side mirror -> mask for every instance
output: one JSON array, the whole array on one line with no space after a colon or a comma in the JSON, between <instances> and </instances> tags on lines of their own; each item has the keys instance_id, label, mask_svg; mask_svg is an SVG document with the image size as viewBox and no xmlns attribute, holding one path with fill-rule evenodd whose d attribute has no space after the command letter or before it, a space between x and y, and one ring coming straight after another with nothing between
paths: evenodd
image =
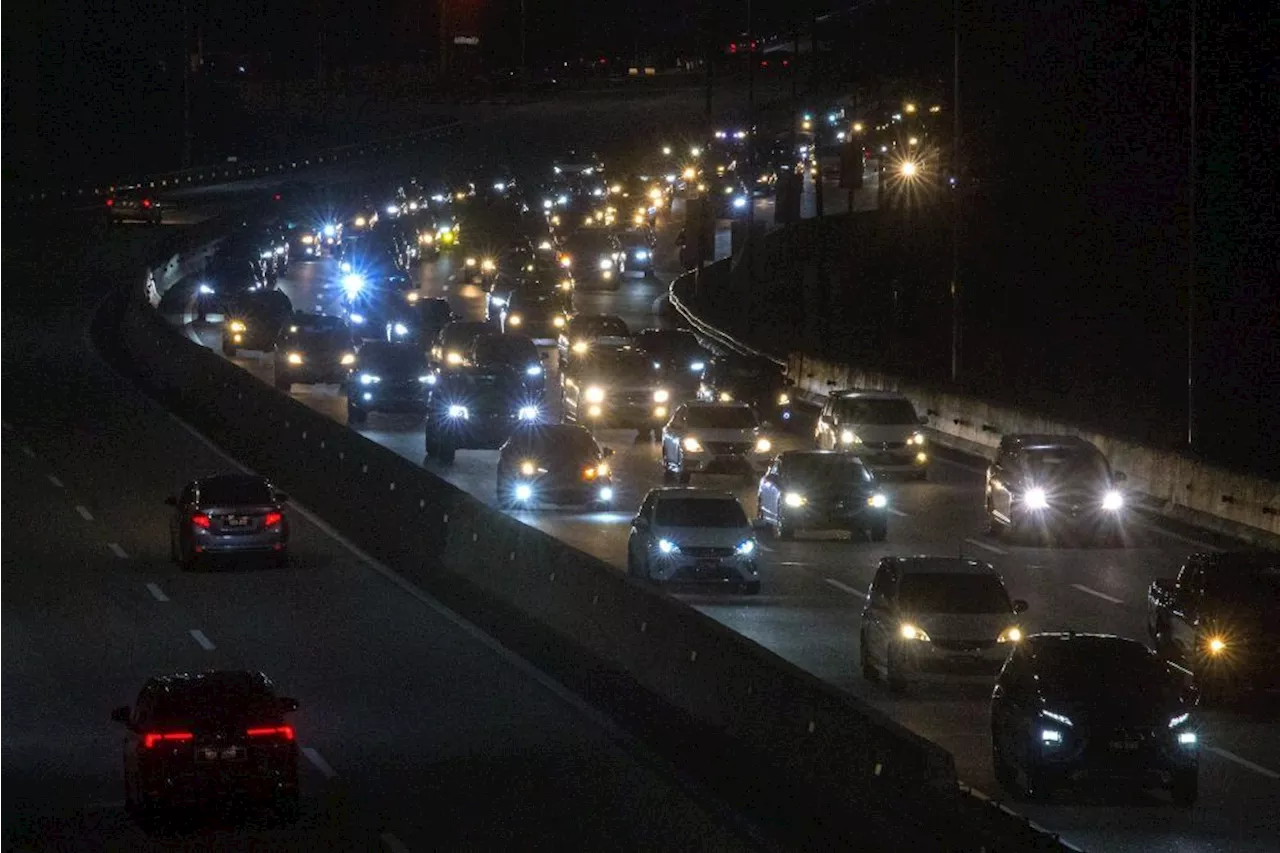
<instances>
[{"instance_id":1,"label":"side mirror","mask_svg":"<svg viewBox=\"0 0 1280 853\"><path fill-rule=\"evenodd\" d=\"M289 495L283 492L276 491L275 496L276 500L280 503L287 503L290 499Z\"/></svg>"},{"instance_id":2,"label":"side mirror","mask_svg":"<svg viewBox=\"0 0 1280 853\"><path fill-rule=\"evenodd\" d=\"M650 524L648 519L642 516L636 516L632 521L632 526L639 530L646 530L650 528Z\"/></svg>"},{"instance_id":3,"label":"side mirror","mask_svg":"<svg viewBox=\"0 0 1280 853\"><path fill-rule=\"evenodd\" d=\"M278 699L278 704L281 713L287 713L296 711L300 708L300 703L296 698L288 697L282 697Z\"/></svg>"},{"instance_id":4,"label":"side mirror","mask_svg":"<svg viewBox=\"0 0 1280 853\"><path fill-rule=\"evenodd\" d=\"M1027 600L1017 599L1013 601L1013 612L1016 614L1020 614L1025 612L1030 608Z\"/></svg>"},{"instance_id":5,"label":"side mirror","mask_svg":"<svg viewBox=\"0 0 1280 853\"><path fill-rule=\"evenodd\" d=\"M602 449L602 454L603 458L610 458L615 455L615 451L612 448L606 447Z\"/></svg>"},{"instance_id":6,"label":"side mirror","mask_svg":"<svg viewBox=\"0 0 1280 853\"><path fill-rule=\"evenodd\" d=\"M111 713L111 718L113 721L125 724L129 724L131 720L131 710L129 706L120 706L113 709Z\"/></svg>"},{"instance_id":7,"label":"side mirror","mask_svg":"<svg viewBox=\"0 0 1280 853\"><path fill-rule=\"evenodd\" d=\"M174 496L167 496L165 499L165 503L170 506L177 506L177 498Z\"/></svg>"},{"instance_id":8,"label":"side mirror","mask_svg":"<svg viewBox=\"0 0 1280 853\"><path fill-rule=\"evenodd\" d=\"M1127 474L1124 472L1115 472L1113 476L1113 480L1118 483L1123 482L1127 482Z\"/></svg>"}]
</instances>

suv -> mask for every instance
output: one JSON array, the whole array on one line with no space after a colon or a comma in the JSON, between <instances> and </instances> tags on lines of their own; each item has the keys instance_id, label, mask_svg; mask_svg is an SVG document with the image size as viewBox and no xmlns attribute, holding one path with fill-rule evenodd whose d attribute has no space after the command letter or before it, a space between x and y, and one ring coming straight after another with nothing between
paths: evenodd
<instances>
[{"instance_id":1,"label":"suv","mask_svg":"<svg viewBox=\"0 0 1280 853\"><path fill-rule=\"evenodd\" d=\"M752 595L760 591L760 582L756 560L757 544L741 505L732 494L688 488L659 488L649 492L632 523L628 541L628 576L656 582L688 582L735 586Z\"/></svg>"},{"instance_id":2,"label":"suv","mask_svg":"<svg viewBox=\"0 0 1280 853\"><path fill-rule=\"evenodd\" d=\"M606 347L600 346L573 360L568 367L561 370L562 382L561 411L566 422L579 422L594 426L607 426L639 429L641 436L654 433L669 413L670 393L662 383L660 375L647 355L629 346Z\"/></svg>"},{"instance_id":3,"label":"suv","mask_svg":"<svg viewBox=\"0 0 1280 853\"><path fill-rule=\"evenodd\" d=\"M507 367L483 367L468 365L442 372L434 385L430 384L426 406L425 449L427 455L445 464L453 463L457 449L499 449L522 421L535 422L539 414L536 401L530 400L520 375Z\"/></svg>"},{"instance_id":4,"label":"suv","mask_svg":"<svg viewBox=\"0 0 1280 853\"><path fill-rule=\"evenodd\" d=\"M362 346L358 355L358 365L347 384L347 420L350 425L364 424L371 412L404 413L420 414L424 409L429 383L437 378L430 370L425 354L416 345L371 341Z\"/></svg>"},{"instance_id":5,"label":"suv","mask_svg":"<svg viewBox=\"0 0 1280 853\"><path fill-rule=\"evenodd\" d=\"M891 690L902 692L913 678L944 675L975 676L989 684L1023 634L1016 617L1027 609L1026 601L1011 601L1001 578L990 564L960 557L885 557L879 564L864 606L860 634L860 661L863 678L875 681L883 675Z\"/></svg>"},{"instance_id":6,"label":"suv","mask_svg":"<svg viewBox=\"0 0 1280 853\"><path fill-rule=\"evenodd\" d=\"M926 438L920 427L928 421L919 417L909 400L902 394L884 391L842 390L830 394L815 428L815 442L818 449L837 450L855 453L878 474L910 474L921 480L927 479L928 455L925 450Z\"/></svg>"},{"instance_id":7,"label":"suv","mask_svg":"<svg viewBox=\"0 0 1280 853\"><path fill-rule=\"evenodd\" d=\"M1113 474L1106 459L1093 444L1077 436L1015 434L1003 436L996 458L986 471L985 510L989 531L996 534L1006 530L1015 538L1026 532L1046 533L1065 527L1110 544L1120 543L1124 518L1125 497L1118 485L1126 480L1125 474Z\"/></svg>"},{"instance_id":8,"label":"suv","mask_svg":"<svg viewBox=\"0 0 1280 853\"><path fill-rule=\"evenodd\" d=\"M707 402L741 402L750 404L764 421L788 421L792 419L794 387L787 381L784 368L765 357L728 354L715 356L705 361L697 393L698 399Z\"/></svg>"},{"instance_id":9,"label":"suv","mask_svg":"<svg viewBox=\"0 0 1280 853\"><path fill-rule=\"evenodd\" d=\"M274 363L274 385L279 390L288 392L294 383L309 384L342 384L346 381L357 360L349 327L342 318L298 312L291 317L281 330L275 350Z\"/></svg>"},{"instance_id":10,"label":"suv","mask_svg":"<svg viewBox=\"0 0 1280 853\"><path fill-rule=\"evenodd\" d=\"M864 531L872 542L880 542L886 540L888 523L888 501L873 476L857 458L834 451L786 451L774 461L760 482L757 494L757 520L760 525L769 525L777 539L790 540L799 531L807 529L836 529L849 532L851 542L857 541Z\"/></svg>"},{"instance_id":11,"label":"suv","mask_svg":"<svg viewBox=\"0 0 1280 853\"><path fill-rule=\"evenodd\" d=\"M696 402L680 405L662 431L662 461L665 481L688 484L693 473L708 474L742 474L753 478L762 475L773 459L771 440L761 434L760 424L753 409L745 403L707 403Z\"/></svg>"}]
</instances>

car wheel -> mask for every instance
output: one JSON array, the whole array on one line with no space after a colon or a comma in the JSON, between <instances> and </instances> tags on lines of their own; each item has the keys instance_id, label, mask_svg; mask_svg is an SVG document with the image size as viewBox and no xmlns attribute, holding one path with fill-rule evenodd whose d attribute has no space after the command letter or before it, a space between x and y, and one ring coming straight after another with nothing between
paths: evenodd
<instances>
[{"instance_id":1,"label":"car wheel","mask_svg":"<svg viewBox=\"0 0 1280 853\"><path fill-rule=\"evenodd\" d=\"M860 648L859 655L861 672L863 679L871 682L875 682L879 681L879 674L871 661L867 648L867 638L865 632L860 632Z\"/></svg>"},{"instance_id":2,"label":"car wheel","mask_svg":"<svg viewBox=\"0 0 1280 853\"><path fill-rule=\"evenodd\" d=\"M742 584L741 589L744 594L751 595L759 594L761 590L761 583L758 579L754 581L749 581Z\"/></svg>"},{"instance_id":3,"label":"car wheel","mask_svg":"<svg viewBox=\"0 0 1280 853\"><path fill-rule=\"evenodd\" d=\"M235 358L238 354L238 348L233 344L224 340L222 347L223 354L229 358Z\"/></svg>"},{"instance_id":4,"label":"car wheel","mask_svg":"<svg viewBox=\"0 0 1280 853\"><path fill-rule=\"evenodd\" d=\"M883 520L874 524L867 529L868 538L873 542L884 542L887 538L887 521Z\"/></svg>"},{"instance_id":5,"label":"car wheel","mask_svg":"<svg viewBox=\"0 0 1280 853\"><path fill-rule=\"evenodd\" d=\"M891 692L898 694L906 693L909 685L908 681L901 672L901 666L895 653L896 645L890 644L886 651L886 682Z\"/></svg>"},{"instance_id":6,"label":"car wheel","mask_svg":"<svg viewBox=\"0 0 1280 853\"><path fill-rule=\"evenodd\" d=\"M678 483L682 485L687 485L691 482L692 472L681 469L678 473L677 476Z\"/></svg>"},{"instance_id":7,"label":"car wheel","mask_svg":"<svg viewBox=\"0 0 1280 853\"><path fill-rule=\"evenodd\" d=\"M993 774L998 785L1007 791L1014 792L1015 788L1015 773L1000 749L998 745L997 735L993 729L992 738L992 760Z\"/></svg>"},{"instance_id":8,"label":"car wheel","mask_svg":"<svg viewBox=\"0 0 1280 853\"><path fill-rule=\"evenodd\" d=\"M774 527L774 538L783 541L793 541L795 537L795 529L785 521L783 514L779 511Z\"/></svg>"},{"instance_id":9,"label":"car wheel","mask_svg":"<svg viewBox=\"0 0 1280 853\"><path fill-rule=\"evenodd\" d=\"M366 422L368 418L368 412L361 408L354 406L349 403L347 407L347 418L349 424L362 424Z\"/></svg>"},{"instance_id":10,"label":"car wheel","mask_svg":"<svg viewBox=\"0 0 1280 853\"><path fill-rule=\"evenodd\" d=\"M1193 806L1198 798L1198 769L1175 771L1170 787L1170 794L1174 805L1180 808L1189 808Z\"/></svg>"}]
</instances>

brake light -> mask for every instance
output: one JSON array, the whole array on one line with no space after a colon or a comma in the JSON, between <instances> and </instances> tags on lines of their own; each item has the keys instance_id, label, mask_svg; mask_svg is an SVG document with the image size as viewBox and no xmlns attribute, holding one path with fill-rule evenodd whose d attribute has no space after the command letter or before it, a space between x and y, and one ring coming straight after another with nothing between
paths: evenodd
<instances>
[{"instance_id":1,"label":"brake light","mask_svg":"<svg viewBox=\"0 0 1280 853\"><path fill-rule=\"evenodd\" d=\"M269 528L279 525L282 521L282 513L278 511L271 511L266 514L264 521L265 526Z\"/></svg>"},{"instance_id":2,"label":"brake light","mask_svg":"<svg viewBox=\"0 0 1280 853\"><path fill-rule=\"evenodd\" d=\"M143 208L149 208L153 205L150 199L143 199L142 204Z\"/></svg>"},{"instance_id":3,"label":"brake light","mask_svg":"<svg viewBox=\"0 0 1280 853\"><path fill-rule=\"evenodd\" d=\"M107 207L113 207L115 202L116 201L112 198L107 198L105 203Z\"/></svg>"},{"instance_id":4,"label":"brake light","mask_svg":"<svg viewBox=\"0 0 1280 853\"><path fill-rule=\"evenodd\" d=\"M286 725L281 726L261 727L250 728L246 730L247 737L270 737L275 736L287 741L294 741L294 731L292 726Z\"/></svg>"},{"instance_id":5,"label":"brake light","mask_svg":"<svg viewBox=\"0 0 1280 853\"><path fill-rule=\"evenodd\" d=\"M203 529L209 529L211 526L211 521L209 515L202 513L196 513L191 516L190 520L193 526L199 527Z\"/></svg>"},{"instance_id":6,"label":"brake light","mask_svg":"<svg viewBox=\"0 0 1280 853\"><path fill-rule=\"evenodd\" d=\"M143 737L143 742L144 748L150 749L155 747L159 742L180 742L193 740L194 735L190 732L168 732L164 733L146 733Z\"/></svg>"},{"instance_id":7,"label":"brake light","mask_svg":"<svg viewBox=\"0 0 1280 853\"><path fill-rule=\"evenodd\" d=\"M273 196L273 200L276 201L280 201L281 199L281 194L276 192Z\"/></svg>"}]
</instances>

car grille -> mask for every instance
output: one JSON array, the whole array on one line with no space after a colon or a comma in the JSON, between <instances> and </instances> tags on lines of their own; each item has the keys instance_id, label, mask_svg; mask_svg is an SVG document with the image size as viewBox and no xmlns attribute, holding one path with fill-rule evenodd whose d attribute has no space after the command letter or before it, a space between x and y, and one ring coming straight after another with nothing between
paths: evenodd
<instances>
[{"instance_id":1,"label":"car grille","mask_svg":"<svg viewBox=\"0 0 1280 853\"><path fill-rule=\"evenodd\" d=\"M863 447L873 451L900 451L906 449L906 442L901 441L895 442L864 442Z\"/></svg>"},{"instance_id":2,"label":"car grille","mask_svg":"<svg viewBox=\"0 0 1280 853\"><path fill-rule=\"evenodd\" d=\"M635 391L620 391L613 395L613 401L616 405L647 406L653 403L653 390L649 389Z\"/></svg>"},{"instance_id":3,"label":"car grille","mask_svg":"<svg viewBox=\"0 0 1280 853\"><path fill-rule=\"evenodd\" d=\"M696 558L722 558L732 556L736 550L732 547L691 546L681 548L681 553Z\"/></svg>"},{"instance_id":4,"label":"car grille","mask_svg":"<svg viewBox=\"0 0 1280 853\"><path fill-rule=\"evenodd\" d=\"M706 442L704 445L708 452L719 455L744 455L750 452L753 446L752 442Z\"/></svg>"},{"instance_id":5,"label":"car grille","mask_svg":"<svg viewBox=\"0 0 1280 853\"><path fill-rule=\"evenodd\" d=\"M966 652L973 651L983 651L994 647L997 642L993 639L964 639L960 640L933 640L934 645L946 651Z\"/></svg>"}]
</instances>

